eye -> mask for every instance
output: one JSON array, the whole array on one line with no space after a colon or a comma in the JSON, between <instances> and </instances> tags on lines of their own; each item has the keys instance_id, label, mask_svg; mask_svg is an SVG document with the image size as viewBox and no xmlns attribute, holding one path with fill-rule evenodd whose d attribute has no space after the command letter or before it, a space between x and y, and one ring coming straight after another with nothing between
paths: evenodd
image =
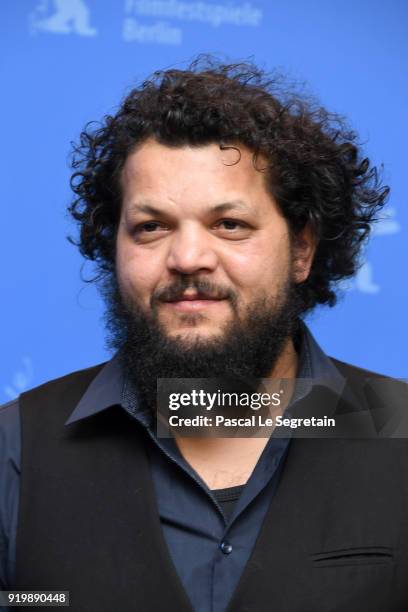
<instances>
[{"instance_id":1,"label":"eye","mask_svg":"<svg viewBox=\"0 0 408 612\"><path fill-rule=\"evenodd\" d=\"M146 232L152 232L156 230L160 225L159 223L152 221L151 222L147 222L137 226L136 231L139 232L145 231Z\"/></svg>"},{"instance_id":2,"label":"eye","mask_svg":"<svg viewBox=\"0 0 408 612\"><path fill-rule=\"evenodd\" d=\"M223 229L230 230L234 230L244 228L247 226L243 223L233 219L224 219L220 221L219 220L218 226L223 226Z\"/></svg>"},{"instance_id":3,"label":"eye","mask_svg":"<svg viewBox=\"0 0 408 612\"><path fill-rule=\"evenodd\" d=\"M160 237L168 228L167 226L159 222L155 221L147 221L137 225L133 231L133 235L136 241L148 241L153 240Z\"/></svg>"},{"instance_id":4,"label":"eye","mask_svg":"<svg viewBox=\"0 0 408 612\"><path fill-rule=\"evenodd\" d=\"M215 224L214 228L219 238L238 241L245 240L250 237L253 230L253 228L245 222L237 219L229 218L221 219Z\"/></svg>"}]
</instances>

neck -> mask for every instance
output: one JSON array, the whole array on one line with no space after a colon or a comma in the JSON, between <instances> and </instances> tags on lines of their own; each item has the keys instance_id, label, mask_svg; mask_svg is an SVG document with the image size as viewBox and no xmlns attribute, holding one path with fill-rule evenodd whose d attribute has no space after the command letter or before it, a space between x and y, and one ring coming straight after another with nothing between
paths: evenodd
<instances>
[{"instance_id":1,"label":"neck","mask_svg":"<svg viewBox=\"0 0 408 612\"><path fill-rule=\"evenodd\" d=\"M246 483L268 441L268 437L238 438L226 438L206 437L202 438L182 437L176 437L176 442L181 453L210 489L214 489L237 486ZM298 364L298 357L292 339L288 339L281 353L268 378L275 379L289 379L291 391L285 402L273 416L283 413L292 393L296 376Z\"/></svg>"},{"instance_id":2,"label":"neck","mask_svg":"<svg viewBox=\"0 0 408 612\"><path fill-rule=\"evenodd\" d=\"M292 338L289 338L286 342L282 351L276 363L272 369L269 378L280 378L295 379L296 377L298 366L298 357Z\"/></svg>"}]
</instances>

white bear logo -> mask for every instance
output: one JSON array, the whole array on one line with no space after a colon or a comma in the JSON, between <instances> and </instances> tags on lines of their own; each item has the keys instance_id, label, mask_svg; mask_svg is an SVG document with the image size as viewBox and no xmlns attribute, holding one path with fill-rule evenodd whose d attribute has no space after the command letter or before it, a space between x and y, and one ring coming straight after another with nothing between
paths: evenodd
<instances>
[{"instance_id":1,"label":"white bear logo","mask_svg":"<svg viewBox=\"0 0 408 612\"><path fill-rule=\"evenodd\" d=\"M58 34L68 34L72 33L84 36L93 36L97 35L97 30L90 25L90 11L83 0L53 0L53 5L54 11L51 15L45 16L49 10L49 3L45 1L41 2L30 17L32 33L40 30Z\"/></svg>"}]
</instances>

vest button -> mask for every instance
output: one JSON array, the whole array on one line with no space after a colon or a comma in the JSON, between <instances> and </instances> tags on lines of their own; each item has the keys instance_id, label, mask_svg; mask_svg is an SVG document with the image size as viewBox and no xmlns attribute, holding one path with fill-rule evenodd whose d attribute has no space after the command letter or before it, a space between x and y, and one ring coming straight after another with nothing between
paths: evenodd
<instances>
[{"instance_id":1,"label":"vest button","mask_svg":"<svg viewBox=\"0 0 408 612\"><path fill-rule=\"evenodd\" d=\"M229 543L224 541L220 544L220 548L223 553L227 555L231 553L233 549L232 545Z\"/></svg>"}]
</instances>

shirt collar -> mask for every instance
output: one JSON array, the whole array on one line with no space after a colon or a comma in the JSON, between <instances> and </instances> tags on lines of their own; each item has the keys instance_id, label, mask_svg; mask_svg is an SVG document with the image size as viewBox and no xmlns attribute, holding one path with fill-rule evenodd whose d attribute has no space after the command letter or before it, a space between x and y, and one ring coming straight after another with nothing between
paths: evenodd
<instances>
[{"instance_id":1,"label":"shirt collar","mask_svg":"<svg viewBox=\"0 0 408 612\"><path fill-rule=\"evenodd\" d=\"M105 364L89 386L65 424L67 425L86 418L98 413L114 405L121 403L121 399L123 386L123 377L120 363L119 352L112 359Z\"/></svg>"},{"instance_id":2,"label":"shirt collar","mask_svg":"<svg viewBox=\"0 0 408 612\"><path fill-rule=\"evenodd\" d=\"M101 412L114 405L121 405L145 425L147 425L146 413L137 398L137 391L132 391L132 386L124 379L120 363L120 353L117 353L111 360L106 363L91 383L65 424L68 425ZM299 361L296 394L296 399L302 399L311 389L313 384L317 384L327 387L338 395L342 394L346 383L345 379L330 359L323 351L304 322L300 321L299 332ZM134 401L127 401L130 397Z\"/></svg>"},{"instance_id":3,"label":"shirt collar","mask_svg":"<svg viewBox=\"0 0 408 612\"><path fill-rule=\"evenodd\" d=\"M344 377L336 367L333 362L324 352L304 322L300 321L301 346L300 351L298 373L297 377L301 379L308 379L315 384L320 384L329 388L337 394L341 394L344 388L346 381Z\"/></svg>"}]
</instances>

